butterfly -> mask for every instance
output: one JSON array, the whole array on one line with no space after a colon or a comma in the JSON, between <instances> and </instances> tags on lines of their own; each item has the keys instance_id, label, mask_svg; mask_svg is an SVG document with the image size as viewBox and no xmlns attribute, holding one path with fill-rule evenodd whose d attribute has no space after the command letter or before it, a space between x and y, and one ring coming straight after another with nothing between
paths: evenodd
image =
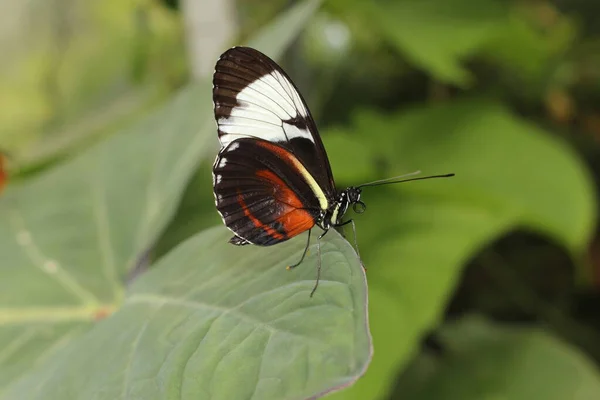
<instances>
[{"instance_id":1,"label":"butterfly","mask_svg":"<svg viewBox=\"0 0 600 400\"><path fill-rule=\"evenodd\" d=\"M399 180L407 175L337 190L328 157L314 121L304 99L290 78L277 63L259 51L248 47L233 47L222 54L216 64L213 80L213 95L214 111L221 148L213 165L213 185L216 207L224 223L233 233L230 244L271 246L288 240L308 230L307 243L298 262L287 267L291 269L301 264L307 254L312 229L317 225L323 232L317 239L318 262L316 283L310 294L311 298L318 285L321 270L320 241L331 228L338 228L348 224L352 225L356 250L356 231L353 219L342 221L350 205L359 214L367 208L360 198L364 187L422 179L452 176L451 174Z\"/></svg>"}]
</instances>

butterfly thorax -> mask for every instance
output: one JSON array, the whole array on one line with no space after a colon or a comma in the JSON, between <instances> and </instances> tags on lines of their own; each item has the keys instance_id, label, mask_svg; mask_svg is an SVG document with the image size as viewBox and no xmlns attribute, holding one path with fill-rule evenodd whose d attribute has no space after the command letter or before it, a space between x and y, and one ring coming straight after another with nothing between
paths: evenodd
<instances>
[{"instance_id":1,"label":"butterfly thorax","mask_svg":"<svg viewBox=\"0 0 600 400\"><path fill-rule=\"evenodd\" d=\"M321 221L319 221L319 225L322 229L326 230L333 226L341 226L343 218L349 206L353 205L355 211L360 212L364 211L365 205L360 201L361 189L357 187L350 187L340 192L338 197L331 205L328 210L324 211L322 215ZM356 207L357 204L360 207Z\"/></svg>"}]
</instances>

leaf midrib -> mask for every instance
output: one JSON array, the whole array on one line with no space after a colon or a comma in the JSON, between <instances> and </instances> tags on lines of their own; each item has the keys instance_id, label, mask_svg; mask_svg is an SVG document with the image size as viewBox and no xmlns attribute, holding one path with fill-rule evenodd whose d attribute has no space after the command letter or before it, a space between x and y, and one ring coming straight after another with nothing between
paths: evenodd
<instances>
[{"instance_id":1,"label":"leaf midrib","mask_svg":"<svg viewBox=\"0 0 600 400\"><path fill-rule=\"evenodd\" d=\"M0 326L16 325L45 322L93 321L95 321L99 312L111 314L119 307L115 304L105 304L105 305L66 307L26 307L0 308Z\"/></svg>"}]
</instances>

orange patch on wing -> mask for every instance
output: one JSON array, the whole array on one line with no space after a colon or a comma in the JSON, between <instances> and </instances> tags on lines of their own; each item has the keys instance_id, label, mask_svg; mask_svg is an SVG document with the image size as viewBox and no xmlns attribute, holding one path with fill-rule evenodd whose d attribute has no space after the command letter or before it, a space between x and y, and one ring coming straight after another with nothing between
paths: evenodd
<instances>
[{"instance_id":1,"label":"orange patch on wing","mask_svg":"<svg viewBox=\"0 0 600 400\"><path fill-rule=\"evenodd\" d=\"M257 176L265 179L269 181L275 189L274 195L277 200L290 206L296 208L303 208L303 204L294 192L294 191L290 189L288 185L276 175L276 174L269 170L260 170L256 172Z\"/></svg>"},{"instance_id":2,"label":"orange patch on wing","mask_svg":"<svg viewBox=\"0 0 600 400\"><path fill-rule=\"evenodd\" d=\"M275 198L286 206L286 214L276 220L283 225L282 226L285 231L288 238L295 236L311 228L315 224L314 219L311 214L306 211L303 204L294 192L287 184L271 171L267 170L258 170L256 175L269 181L275 189Z\"/></svg>"},{"instance_id":3,"label":"orange patch on wing","mask_svg":"<svg viewBox=\"0 0 600 400\"><path fill-rule=\"evenodd\" d=\"M282 240L285 239L284 235L278 232L269 226L264 224L257 218L252 214L245 202L242 195L238 193L237 199L246 217L248 217L253 224L258 228L264 229L268 235L276 239Z\"/></svg>"},{"instance_id":4,"label":"orange patch on wing","mask_svg":"<svg viewBox=\"0 0 600 400\"><path fill-rule=\"evenodd\" d=\"M292 211L277 219L277 221L281 223L287 234L288 238L295 236L302 233L311 228L315 225L314 219L310 213L305 210L301 209L297 209Z\"/></svg>"}]
</instances>

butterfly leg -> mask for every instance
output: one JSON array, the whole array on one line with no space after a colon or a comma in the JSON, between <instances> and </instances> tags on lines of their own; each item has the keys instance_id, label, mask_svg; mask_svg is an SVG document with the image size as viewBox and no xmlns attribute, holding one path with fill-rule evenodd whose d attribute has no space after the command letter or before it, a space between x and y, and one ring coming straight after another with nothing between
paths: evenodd
<instances>
[{"instance_id":1,"label":"butterfly leg","mask_svg":"<svg viewBox=\"0 0 600 400\"><path fill-rule=\"evenodd\" d=\"M240 246L244 245L251 244L250 242L236 235L229 240L229 243Z\"/></svg>"},{"instance_id":2,"label":"butterfly leg","mask_svg":"<svg viewBox=\"0 0 600 400\"><path fill-rule=\"evenodd\" d=\"M336 229L341 235L344 239L347 239L345 232L344 228L342 227L348 223L348 221L338 225L334 225L334 228L339 228L341 229Z\"/></svg>"},{"instance_id":3,"label":"butterfly leg","mask_svg":"<svg viewBox=\"0 0 600 400\"><path fill-rule=\"evenodd\" d=\"M309 246L310 242L311 233L312 229L309 229L308 232L308 237L307 242L302 255L299 261L296 263L292 265L287 266L286 269L289 270L290 270L296 267L302 263L308 251Z\"/></svg>"},{"instance_id":4,"label":"butterfly leg","mask_svg":"<svg viewBox=\"0 0 600 400\"><path fill-rule=\"evenodd\" d=\"M361 259L359 249L357 242L357 238L355 224L353 219L350 219L349 221L352 226L354 241L354 246L356 251L359 258L360 259Z\"/></svg>"},{"instance_id":5,"label":"butterfly leg","mask_svg":"<svg viewBox=\"0 0 600 400\"><path fill-rule=\"evenodd\" d=\"M317 272L317 276L315 284L310 294L311 298L314 294L318 286L320 278L322 262L321 259L321 253L320 240L326 235L329 230L325 230L324 233L319 236L317 240L317 249L318 259Z\"/></svg>"}]
</instances>

